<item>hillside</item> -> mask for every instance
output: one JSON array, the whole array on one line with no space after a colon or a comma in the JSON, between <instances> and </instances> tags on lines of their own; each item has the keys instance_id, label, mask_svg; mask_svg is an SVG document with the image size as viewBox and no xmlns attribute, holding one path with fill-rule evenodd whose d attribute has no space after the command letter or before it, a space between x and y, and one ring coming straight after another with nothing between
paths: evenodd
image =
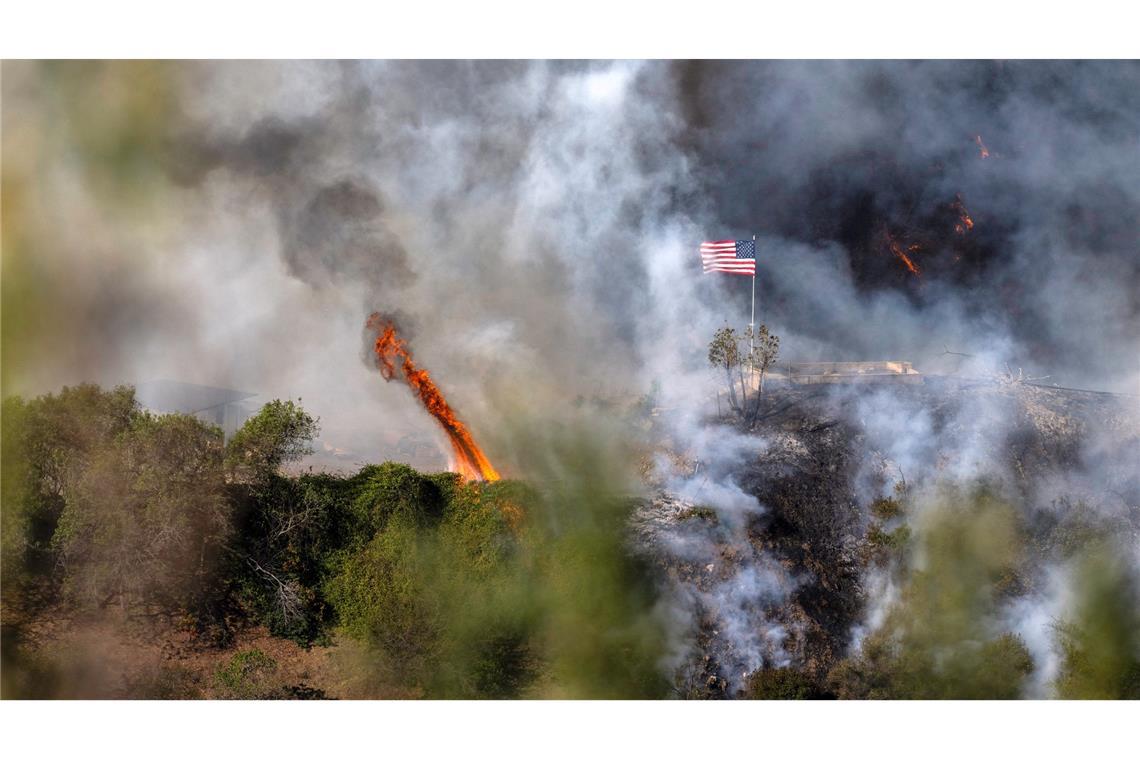
<instances>
[{"instance_id":1,"label":"hillside","mask_svg":"<svg viewBox=\"0 0 1140 760\"><path fill-rule=\"evenodd\" d=\"M1000 593L999 608L1049 592L1049 567L1068 559L1066 540L1083 529L1103 528L1121 546L1136 546L1140 530L1140 430L1134 398L1017 384L929 377L924 385L784 387L767 392L756 424L743 431L727 417L720 420L732 450L703 458L700 445L686 451L677 436L668 440L677 453L672 471L659 473L657 497L642 502L633 518L637 539L696 622L690 633L696 652L682 669L689 689L696 694L731 695L747 688L748 677L759 669L792 666L826 694L828 674L881 617L898 592L899 576L936 494L952 487L961 502L983 490L1014 510L1019 539L1028 547L1014 563L1014 582Z\"/></svg>"}]
</instances>

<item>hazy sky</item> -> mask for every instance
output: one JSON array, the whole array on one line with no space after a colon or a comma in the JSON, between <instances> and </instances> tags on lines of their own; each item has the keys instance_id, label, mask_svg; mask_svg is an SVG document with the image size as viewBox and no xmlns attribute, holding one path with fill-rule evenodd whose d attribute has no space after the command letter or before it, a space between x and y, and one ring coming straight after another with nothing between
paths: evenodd
<instances>
[{"instance_id":1,"label":"hazy sky","mask_svg":"<svg viewBox=\"0 0 1140 760\"><path fill-rule=\"evenodd\" d=\"M1137 393L1140 379L1140 67L1134 62L939 62L575 63L5 63L3 68L4 392L37 392L84 380L111 382L170 378L302 399L324 421L324 439L368 458L371 442L433 427L404 388L385 384L363 357L362 323L372 309L399 314L420 364L432 371L462 416L490 436L506 411L594 394L643 393L654 377L681 398L706 388L705 345L717 325L748 323L750 280L699 273L700 240L759 235L758 315L781 335L784 357L811 359L905 359L925 371L996 371L1006 363L1061 384ZM889 247L893 239L908 249L922 276L913 276ZM974 366L962 370L944 348L980 355ZM958 235L956 201L969 211L975 227Z\"/></svg>"}]
</instances>

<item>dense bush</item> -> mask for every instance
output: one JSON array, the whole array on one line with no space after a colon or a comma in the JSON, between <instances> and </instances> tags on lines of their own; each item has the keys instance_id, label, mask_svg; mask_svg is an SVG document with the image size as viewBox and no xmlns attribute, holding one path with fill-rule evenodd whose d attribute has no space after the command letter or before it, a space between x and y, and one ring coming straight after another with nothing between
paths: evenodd
<instances>
[{"instance_id":1,"label":"dense bush","mask_svg":"<svg viewBox=\"0 0 1140 760\"><path fill-rule=\"evenodd\" d=\"M1023 539L1013 508L985 488L970 493L946 489L926 508L913 533L879 532L879 541L895 549L906 546L911 551L903 557L899 571L901 587L899 600L889 609L883 625L863 640L858 651L831 671L830 687L840 698L1010 699L1018 697L1034 664L1023 642L1016 635L1000 632L1000 605L1017 576Z\"/></svg>"},{"instance_id":2,"label":"dense bush","mask_svg":"<svg viewBox=\"0 0 1140 760\"><path fill-rule=\"evenodd\" d=\"M8 588L49 578L55 561L50 544L65 505L65 492L83 473L89 461L108 450L115 438L127 430L138 413L132 389L124 387L105 392L92 384L65 388L57 395L47 395L26 402L18 397L6 398L3 404L3 416L0 493L2 500L3 574Z\"/></svg>"},{"instance_id":3,"label":"dense bush","mask_svg":"<svg viewBox=\"0 0 1140 760\"><path fill-rule=\"evenodd\" d=\"M533 603L520 579L521 566L512 562L520 546L512 524L512 495L517 499L524 491L507 483L464 485L452 474L425 476L403 465L389 463L360 473L354 508L363 525L374 532L366 543L350 548L342 561L329 564L335 571L323 588L344 631L369 645L377 666L395 680L436 696L501 697L517 693L527 682L532 671L527 638L532 626L528 620Z\"/></svg>"},{"instance_id":4,"label":"dense bush","mask_svg":"<svg viewBox=\"0 0 1140 760\"><path fill-rule=\"evenodd\" d=\"M279 665L274 659L259 649L255 648L236 653L225 663L216 670L215 677L216 685L222 697L234 699L259 699L274 696L275 685L272 678Z\"/></svg>"},{"instance_id":5,"label":"dense bush","mask_svg":"<svg viewBox=\"0 0 1140 760\"><path fill-rule=\"evenodd\" d=\"M1106 538L1090 544L1078 561L1075 580L1078 591L1075 607L1056 626L1056 637L1062 656L1061 670L1055 684L1058 696L1071 699L1140 699L1140 584L1132 569L1118 559L1123 553L1113 548Z\"/></svg>"},{"instance_id":6,"label":"dense bush","mask_svg":"<svg viewBox=\"0 0 1140 760\"><path fill-rule=\"evenodd\" d=\"M749 677L745 693L748 699L784 700L802 700L823 698L824 694L807 674L795 668L771 668L757 671Z\"/></svg>"},{"instance_id":7,"label":"dense bush","mask_svg":"<svg viewBox=\"0 0 1140 760\"><path fill-rule=\"evenodd\" d=\"M153 416L140 410L129 387L106 391L88 384L26 402L11 398L5 402L3 513L5 582L15 581L16 587L36 586L50 598L58 590L72 605L97 609L113 603L124 609L140 605L173 614L190 612L197 620L206 620L214 610L221 550L230 533L230 506L224 494L222 432L194 418L180 415Z\"/></svg>"},{"instance_id":8,"label":"dense bush","mask_svg":"<svg viewBox=\"0 0 1140 760\"><path fill-rule=\"evenodd\" d=\"M130 426L101 451L93 452L65 489L65 504L50 544L65 572L64 593L87 604L155 602L167 609L204 612L200 605L208 604L220 550L230 531L230 506L224 495L221 430L184 415L153 416L145 413L136 415Z\"/></svg>"},{"instance_id":9,"label":"dense bush","mask_svg":"<svg viewBox=\"0 0 1140 760\"><path fill-rule=\"evenodd\" d=\"M354 516L355 480L328 474L306 474L293 479L272 474L254 487L238 484L230 486L230 498L236 506L236 533L230 554L230 576L236 599L249 618L262 623L273 633L304 644L324 639L332 614L319 589L336 554L363 535L362 523Z\"/></svg>"},{"instance_id":10,"label":"dense bush","mask_svg":"<svg viewBox=\"0 0 1140 760\"><path fill-rule=\"evenodd\" d=\"M648 570L624 550L627 510L615 453L595 448L587 435L531 446L557 455L535 467L549 485L541 491L516 482L464 484L454 473L423 474L398 463L373 464L350 476L323 474L286 475L280 468L308 450L317 423L294 402L270 402L225 444L220 430L188 415L152 415L139 409L131 390L83 386L35 400L5 400L3 424L3 566L6 604L57 604L63 609L103 610L134 621L190 623L206 643L225 644L238 626L259 625L304 645L331 642L337 634L355 640L380 692L437 697L504 698L534 693L601 697L660 696L667 686L658 666L663 635ZM230 696L271 695L268 666L245 653L219 671L216 687ZM160 673L138 685L139 692L176 695L186 684ZM4 651L4 662L22 673L34 670L21 645ZM35 590L25 598L13 598L13 590Z\"/></svg>"},{"instance_id":11,"label":"dense bush","mask_svg":"<svg viewBox=\"0 0 1140 760\"><path fill-rule=\"evenodd\" d=\"M227 446L225 459L232 478L241 482L260 482L276 474L282 465L299 459L311 452L311 443L319 431L318 421L305 412L297 402L275 400L266 404L237 431Z\"/></svg>"}]
</instances>

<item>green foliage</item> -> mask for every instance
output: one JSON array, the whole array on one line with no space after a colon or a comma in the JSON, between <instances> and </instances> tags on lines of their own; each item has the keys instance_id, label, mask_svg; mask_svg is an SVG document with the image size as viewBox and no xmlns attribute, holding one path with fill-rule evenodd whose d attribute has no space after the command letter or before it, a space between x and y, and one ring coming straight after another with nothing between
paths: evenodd
<instances>
[{"instance_id":1,"label":"green foliage","mask_svg":"<svg viewBox=\"0 0 1140 760\"><path fill-rule=\"evenodd\" d=\"M365 467L358 476L359 485L353 509L358 519L362 520L367 529L373 532L383 529L390 520L400 520L422 527L437 523L442 516L447 500L452 493L458 476L447 472L436 476L426 476L403 464L391 462Z\"/></svg>"},{"instance_id":2,"label":"green foliage","mask_svg":"<svg viewBox=\"0 0 1140 760\"><path fill-rule=\"evenodd\" d=\"M746 689L746 697L752 699L781 700L796 700L819 699L823 696L813 680L800 670L793 668L771 668L757 671L750 676Z\"/></svg>"},{"instance_id":3,"label":"green foliage","mask_svg":"<svg viewBox=\"0 0 1140 760\"><path fill-rule=\"evenodd\" d=\"M375 532L367 542L350 548L322 588L344 632L367 645L367 667L381 683L400 684L412 693L435 697L503 698L535 693L606 697L657 696L666 692L659 665L662 631L651 613L654 594L646 568L625 552L623 533L629 502L611 490L616 480L614 452L601 451L579 440L559 440L527 449L551 453L561 476L544 479L547 486L538 490L519 483L461 484L452 476L424 476L395 464L362 472L354 508L362 525ZM566 479L566 472L592 473L592 478ZM532 464L540 473L546 462Z\"/></svg>"},{"instance_id":4,"label":"green foliage","mask_svg":"<svg viewBox=\"0 0 1140 760\"><path fill-rule=\"evenodd\" d=\"M273 475L253 486L237 484L230 487L230 498L237 506L237 527L231 560L235 596L247 615L267 626L271 632L305 645L325 639L326 628L333 615L320 589L332 566L344 556L345 547L365 541L373 533L353 510L361 477L349 478L327 474L305 474L294 479Z\"/></svg>"},{"instance_id":5,"label":"green foliage","mask_svg":"<svg viewBox=\"0 0 1140 760\"><path fill-rule=\"evenodd\" d=\"M900 500L893 498L877 498L870 504L870 511L873 516L882 521L887 521L899 517L903 514L903 506Z\"/></svg>"},{"instance_id":6,"label":"green foliage","mask_svg":"<svg viewBox=\"0 0 1140 760\"><path fill-rule=\"evenodd\" d=\"M655 613L656 591L646 562L630 555L626 548L627 522L632 503L625 495L630 487L625 474L632 471L637 451L623 447L618 430L600 438L595 427L567 425L557 429L532 424L515 432L524 459L521 466L544 484L528 507L521 575L533 586L541 629L542 654L553 682L552 693L593 698L651 698L668 694L669 684L659 668L665 633L661 619Z\"/></svg>"},{"instance_id":7,"label":"green foliage","mask_svg":"<svg viewBox=\"0 0 1140 760\"><path fill-rule=\"evenodd\" d=\"M432 696L501 697L516 694L530 679L528 605L517 593L516 537L512 527L523 513L514 499L525 498L526 489L511 483L462 485L453 475L423 476L399 464L368 469L356 500L356 508L376 531L369 543L351 552L323 588L345 632L369 645L373 666L389 681L411 685ZM417 493L422 498L416 510L409 498Z\"/></svg>"},{"instance_id":8,"label":"green foliage","mask_svg":"<svg viewBox=\"0 0 1140 760\"><path fill-rule=\"evenodd\" d=\"M742 335L727 325L717 330L709 345L708 360L712 367L724 370L730 408L749 422L754 420L759 411L759 394L749 403L748 393L749 383L744 373L758 372L758 389L761 394L766 373L775 361L779 350L779 338L771 334L766 325L760 325L754 336L752 325L747 328ZM739 401L737 397L737 383L740 390Z\"/></svg>"},{"instance_id":9,"label":"green foliage","mask_svg":"<svg viewBox=\"0 0 1140 760\"><path fill-rule=\"evenodd\" d=\"M999 603L1017 572L1023 539L1012 508L987 491L961 492L947 489L924 511L911 540L909 562L903 562L900 600L890 609L882 626L863 641L860 651L836 667L829 676L831 688L843 698L964 698L1009 699L1018 697L1033 661L1020 638L1000 630ZM884 541L896 543L894 534L880 533Z\"/></svg>"},{"instance_id":10,"label":"green foliage","mask_svg":"<svg viewBox=\"0 0 1140 760\"><path fill-rule=\"evenodd\" d=\"M4 572L17 588L30 583L49 589L39 597L46 604L58 588L71 603L85 607L153 605L171 614L188 612L201 620L218 592L215 584L219 550L228 535L230 510L223 493L221 432L191 417L178 415L154 416L140 411L129 386L104 391L93 385L82 385L26 402L19 399L5 400L3 451Z\"/></svg>"},{"instance_id":11,"label":"green foliage","mask_svg":"<svg viewBox=\"0 0 1140 760\"><path fill-rule=\"evenodd\" d=\"M747 359L749 366L759 373L759 388L762 393L764 379L769 369L775 362L778 354L780 340L778 336L770 333L767 325L761 324L754 334L751 325L745 330L744 340L748 341L750 346L750 353Z\"/></svg>"},{"instance_id":12,"label":"green foliage","mask_svg":"<svg viewBox=\"0 0 1140 760\"><path fill-rule=\"evenodd\" d=\"M896 498L876 498L870 505L871 520L866 535L868 548L865 553L866 559L871 562L885 564L897 558L905 557L912 535L911 526L899 519L907 512L904 503L906 492L896 486ZM893 524L893 528L887 528Z\"/></svg>"},{"instance_id":13,"label":"green foliage","mask_svg":"<svg viewBox=\"0 0 1140 760\"><path fill-rule=\"evenodd\" d=\"M235 433L226 448L226 465L234 480L241 482L263 482L278 471L283 464L297 460L312 452L311 443L319 431L319 421L308 414L299 404L292 401L275 400L266 404Z\"/></svg>"},{"instance_id":14,"label":"green foliage","mask_svg":"<svg viewBox=\"0 0 1140 760\"><path fill-rule=\"evenodd\" d=\"M256 699L270 697L275 688L272 679L278 667L277 661L258 648L254 648L236 653L224 664L218 668L215 674L215 681L222 697L234 699Z\"/></svg>"},{"instance_id":15,"label":"green foliage","mask_svg":"<svg viewBox=\"0 0 1140 760\"><path fill-rule=\"evenodd\" d=\"M225 640L232 622L265 624L271 632L306 645L327 640L334 629L359 642L375 679L387 693L436 697L505 698L527 695L622 697L661 696L668 688L659 666L664 636L648 568L626 551L624 531L631 504L624 475L636 452L599 443L587 431L532 425L524 432L552 437L527 441L524 467L538 474L539 489L515 482L464 484L452 473L427 475L395 462L366 467L351 477L323 474L286 477L277 471L281 463L301 452L316 423L296 404L274 402L226 446L218 429L184 415L156 416L139 411L129 388L106 392L89 385L52 397L4 402L4 550L6 602L10 567L52 587L44 598L69 610L113 605L128 616L164 612L172 619L192 621L217 644ZM219 670L216 687L230 697L280 695L264 653L242 653ZM25 684L51 677L34 660L5 650L5 692L31 693ZM181 674L154 672L127 686L131 693L177 696L189 688Z\"/></svg>"},{"instance_id":16,"label":"green foliage","mask_svg":"<svg viewBox=\"0 0 1140 760\"><path fill-rule=\"evenodd\" d=\"M873 547L893 551L899 551L906 547L911 535L910 526L902 525L890 531L885 530L877 524L873 524L868 530L867 539Z\"/></svg>"},{"instance_id":17,"label":"green foliage","mask_svg":"<svg viewBox=\"0 0 1140 760\"><path fill-rule=\"evenodd\" d=\"M119 435L126 431L139 413L132 388L121 386L106 392L94 385L86 384L70 388L66 387L57 395L45 395L27 402L17 397L6 398L3 403L2 458L0 489L2 529L2 569L9 588L49 578L56 562L50 544L65 505L65 493L83 473L89 461L108 449Z\"/></svg>"},{"instance_id":18,"label":"green foliage","mask_svg":"<svg viewBox=\"0 0 1140 760\"><path fill-rule=\"evenodd\" d=\"M425 561L418 547L417 526L400 522L377 534L365 547L348 558L339 573L331 578L326 585L326 593L344 629L351 635L373 645L390 658L393 668L402 670L400 676L415 676L424 666L424 660L431 655L436 635L432 605L434 600L424 592L422 574Z\"/></svg>"},{"instance_id":19,"label":"green foliage","mask_svg":"<svg viewBox=\"0 0 1140 760\"><path fill-rule=\"evenodd\" d=\"M221 431L188 416L137 414L129 428L102 449L89 455L85 467L73 475L64 491L65 505L51 540L52 549L65 573L63 590L71 599L90 605L104 605L114 599L124 606L133 602L157 603L171 610L198 609L208 595L221 544L226 540L230 529L230 505L224 497Z\"/></svg>"},{"instance_id":20,"label":"green foliage","mask_svg":"<svg viewBox=\"0 0 1140 760\"><path fill-rule=\"evenodd\" d=\"M52 510L39 490L39 485L32 472L32 461L28 439L30 432L27 421L28 413L27 404L18 397L4 399L0 427L0 568L6 583L20 582L34 560L34 554L50 537L50 530L45 531L44 526L33 527L34 521L48 519L51 530L61 508ZM54 516L47 518L54 511Z\"/></svg>"},{"instance_id":21,"label":"green foliage","mask_svg":"<svg viewBox=\"0 0 1140 760\"><path fill-rule=\"evenodd\" d=\"M1053 503L1052 509L1043 512L1038 518L1035 538L1034 551L1043 556L1050 556L1062 561L1079 560L1093 550L1104 550L1111 542L1113 536L1125 535L1132 530L1126 518L1102 514L1081 499L1075 502L1063 497Z\"/></svg>"},{"instance_id":22,"label":"green foliage","mask_svg":"<svg viewBox=\"0 0 1140 760\"><path fill-rule=\"evenodd\" d=\"M471 692L481 697L493 699L503 699L518 698L533 681L536 675L537 665L530 650L530 643L527 632L505 632L493 635L479 642L470 668Z\"/></svg>"},{"instance_id":23,"label":"green foliage","mask_svg":"<svg viewBox=\"0 0 1140 760\"><path fill-rule=\"evenodd\" d=\"M1056 639L1062 655L1062 665L1055 686L1059 696L1070 699L1140 699L1140 583L1131 569L1117 558L1121 555L1106 541L1089 544L1079 558L1076 575L1076 605L1066 619L1059 622L1055 629Z\"/></svg>"},{"instance_id":24,"label":"green foliage","mask_svg":"<svg viewBox=\"0 0 1140 760\"><path fill-rule=\"evenodd\" d=\"M723 369L729 373L738 366L741 360L741 354L739 346L739 337L734 328L726 325L715 332L712 340L709 345L708 358L710 365Z\"/></svg>"},{"instance_id":25,"label":"green foliage","mask_svg":"<svg viewBox=\"0 0 1140 760\"><path fill-rule=\"evenodd\" d=\"M741 365L742 357L739 344L740 338L735 329L726 325L716 331L712 340L709 345L708 356L709 363L712 367L724 370L728 389L728 398L730 406L733 410L739 413L743 412L744 398L738 401L736 389L737 375L739 375L742 393L746 393L741 372Z\"/></svg>"},{"instance_id":26,"label":"green foliage","mask_svg":"<svg viewBox=\"0 0 1140 760\"><path fill-rule=\"evenodd\" d=\"M829 676L830 685L840 698L885 699L1017 699L1021 694L1022 684L1033 668L1032 658L1020 637L1010 633L1003 633L989 639L954 642L944 650L926 648L904 636L896 640L876 633L863 642L861 656L842 661Z\"/></svg>"}]
</instances>

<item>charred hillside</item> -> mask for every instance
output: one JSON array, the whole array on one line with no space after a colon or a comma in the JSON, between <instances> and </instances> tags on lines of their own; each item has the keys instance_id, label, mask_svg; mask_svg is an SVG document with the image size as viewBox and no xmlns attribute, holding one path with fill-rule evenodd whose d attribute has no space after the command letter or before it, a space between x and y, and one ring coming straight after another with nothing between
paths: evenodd
<instances>
[{"instance_id":1,"label":"charred hillside","mask_svg":"<svg viewBox=\"0 0 1140 760\"><path fill-rule=\"evenodd\" d=\"M939 488L983 489L1013 506L1027 547L1000 601L1010 605L1044 591L1049 563L1063 561L1072 536L1095 525L1133 547L1140 532L1140 433L1135 398L1031 385L934 377L922 385L781 387L765 393L756 421L748 427L726 416L713 421L715 444L672 441L673 459L658 464L657 497L642 504L633 518L639 541L694 623L679 653L679 687L688 695L730 696L753 689L757 673L790 667L806 676L817 697L829 694L828 677L863 635L874 630L892 599L893 580L916 549L912 534L921 528L924 505Z\"/></svg>"}]
</instances>

